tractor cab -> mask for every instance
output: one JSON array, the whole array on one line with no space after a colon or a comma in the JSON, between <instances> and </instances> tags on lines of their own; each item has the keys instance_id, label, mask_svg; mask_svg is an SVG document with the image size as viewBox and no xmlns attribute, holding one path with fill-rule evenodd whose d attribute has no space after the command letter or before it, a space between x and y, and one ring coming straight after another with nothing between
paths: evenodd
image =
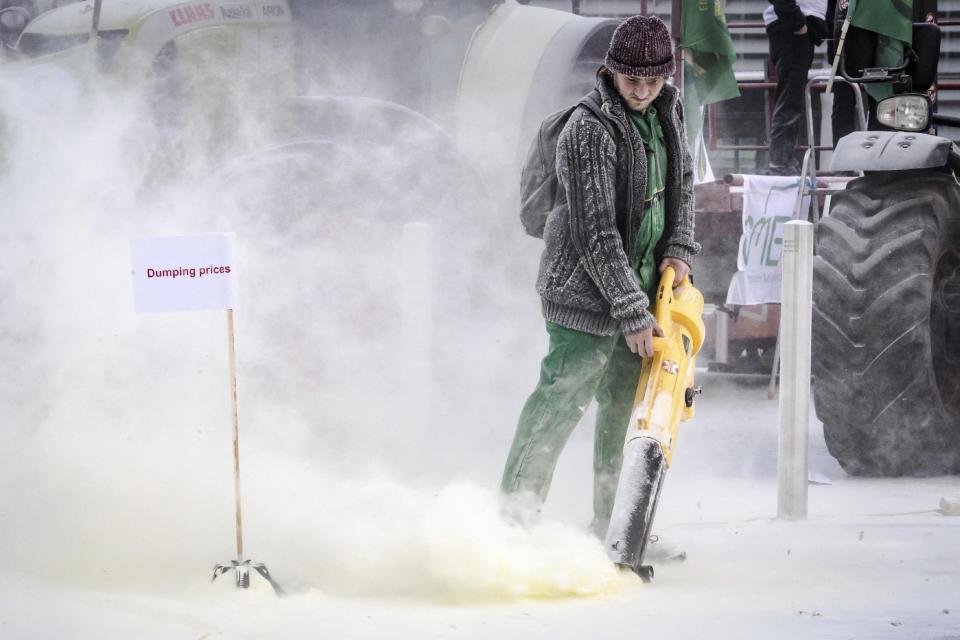
<instances>
[{"instance_id":1,"label":"tractor cab","mask_svg":"<svg viewBox=\"0 0 960 640\"><path fill-rule=\"evenodd\" d=\"M261 120L273 102L294 93L292 20L287 0L247 0L243 2L177 2L169 0L121 0L61 2L22 4L5 7L3 15L30 16L0 61L0 74L10 86L61 91L69 87L61 108L70 109L85 104L88 109L107 96L140 103L142 137L159 141L152 148L150 161L156 178L184 173L197 175L244 149L235 136L245 122ZM187 156L201 159L194 167L185 167L180 158ZM7 18L7 25L20 27L22 22Z\"/></svg>"},{"instance_id":2,"label":"tractor cab","mask_svg":"<svg viewBox=\"0 0 960 640\"><path fill-rule=\"evenodd\" d=\"M169 67L172 59L179 60L180 73L186 75L202 73L206 62L216 62L210 66L232 76L255 75L260 81L265 76L282 74L289 65L292 48L290 8L285 0L257 0L240 3L176 2L169 0L117 0L104 2L57 0L0 0L18 3L0 8L1 31L6 53L3 66L8 67L43 63L73 67L93 61L100 71L131 84L144 78L158 65Z\"/></svg>"}]
</instances>

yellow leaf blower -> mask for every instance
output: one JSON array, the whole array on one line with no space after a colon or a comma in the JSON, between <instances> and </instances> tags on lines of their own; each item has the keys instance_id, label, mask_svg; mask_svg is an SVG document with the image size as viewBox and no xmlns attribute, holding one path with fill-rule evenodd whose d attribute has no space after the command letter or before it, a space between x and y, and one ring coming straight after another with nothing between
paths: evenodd
<instances>
[{"instance_id":1,"label":"yellow leaf blower","mask_svg":"<svg viewBox=\"0 0 960 640\"><path fill-rule=\"evenodd\" d=\"M704 303L702 293L686 278L674 289L675 270L667 267L662 275L654 304L655 319L665 335L653 338L653 356L644 361L623 450L623 461L611 519L605 542L608 555L616 565L634 570L645 583L653 578L653 568L643 564L643 558L666 471L671 462L678 434L680 422L690 420L694 414L694 400L701 390L694 385L695 357L702 345L705 331L702 316Z\"/></svg>"}]
</instances>

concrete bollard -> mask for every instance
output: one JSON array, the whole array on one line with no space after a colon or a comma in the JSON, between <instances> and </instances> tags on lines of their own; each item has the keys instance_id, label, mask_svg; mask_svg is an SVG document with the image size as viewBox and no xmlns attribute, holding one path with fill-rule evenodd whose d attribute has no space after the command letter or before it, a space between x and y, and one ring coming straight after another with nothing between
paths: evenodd
<instances>
[{"instance_id":1,"label":"concrete bollard","mask_svg":"<svg viewBox=\"0 0 960 640\"><path fill-rule=\"evenodd\" d=\"M783 266L780 335L781 354L780 377L780 422L778 468L778 519L801 519L807 516L807 483L811 348L813 227L810 222L794 220L784 225Z\"/></svg>"},{"instance_id":2,"label":"concrete bollard","mask_svg":"<svg viewBox=\"0 0 960 640\"><path fill-rule=\"evenodd\" d=\"M433 227L425 223L408 223L403 226L401 240L401 259L400 272L401 294L400 307L401 323L400 368L403 373L404 394L409 424L422 424L427 416L431 383L431 341L435 330L433 320L434 287L433 276Z\"/></svg>"},{"instance_id":3,"label":"concrete bollard","mask_svg":"<svg viewBox=\"0 0 960 640\"><path fill-rule=\"evenodd\" d=\"M417 347L424 347L432 332L433 285L432 280L432 253L433 229L431 225L424 223L408 223L403 226L401 243L401 317L402 339L405 344Z\"/></svg>"},{"instance_id":4,"label":"concrete bollard","mask_svg":"<svg viewBox=\"0 0 960 640\"><path fill-rule=\"evenodd\" d=\"M716 346L716 350L715 359L717 363L727 364L729 359L729 317L726 312L716 309L714 313L716 324L716 338L715 342Z\"/></svg>"}]
</instances>

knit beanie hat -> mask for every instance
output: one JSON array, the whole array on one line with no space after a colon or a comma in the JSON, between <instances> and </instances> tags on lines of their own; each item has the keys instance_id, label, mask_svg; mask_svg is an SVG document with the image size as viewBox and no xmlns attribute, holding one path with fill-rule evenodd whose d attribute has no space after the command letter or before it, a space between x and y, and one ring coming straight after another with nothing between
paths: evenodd
<instances>
[{"instance_id":1,"label":"knit beanie hat","mask_svg":"<svg viewBox=\"0 0 960 640\"><path fill-rule=\"evenodd\" d=\"M604 62L607 68L626 75L637 77L666 77L674 74L675 66L670 35L666 24L656 16L637 15L626 20L619 25L614 32Z\"/></svg>"}]
</instances>

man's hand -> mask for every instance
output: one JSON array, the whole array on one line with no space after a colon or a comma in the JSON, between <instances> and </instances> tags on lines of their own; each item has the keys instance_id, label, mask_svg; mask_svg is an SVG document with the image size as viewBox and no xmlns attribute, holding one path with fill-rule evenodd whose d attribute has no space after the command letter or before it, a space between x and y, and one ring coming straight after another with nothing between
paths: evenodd
<instances>
[{"instance_id":1,"label":"man's hand","mask_svg":"<svg viewBox=\"0 0 960 640\"><path fill-rule=\"evenodd\" d=\"M647 358L652 357L653 353L653 336L662 337L664 336L662 329L656 324L651 327L643 331L632 334L626 334L624 337L626 342L632 353L636 353L642 357Z\"/></svg>"},{"instance_id":2,"label":"man's hand","mask_svg":"<svg viewBox=\"0 0 960 640\"><path fill-rule=\"evenodd\" d=\"M808 33L808 28L805 24L800 30L794 32L794 35L804 35Z\"/></svg>"},{"instance_id":3,"label":"man's hand","mask_svg":"<svg viewBox=\"0 0 960 640\"><path fill-rule=\"evenodd\" d=\"M674 288L678 287L684 278L690 274L690 266L681 259L668 257L663 259L659 266L659 271L661 274L665 271L667 267L673 267L675 271L675 279L673 285Z\"/></svg>"}]
</instances>

